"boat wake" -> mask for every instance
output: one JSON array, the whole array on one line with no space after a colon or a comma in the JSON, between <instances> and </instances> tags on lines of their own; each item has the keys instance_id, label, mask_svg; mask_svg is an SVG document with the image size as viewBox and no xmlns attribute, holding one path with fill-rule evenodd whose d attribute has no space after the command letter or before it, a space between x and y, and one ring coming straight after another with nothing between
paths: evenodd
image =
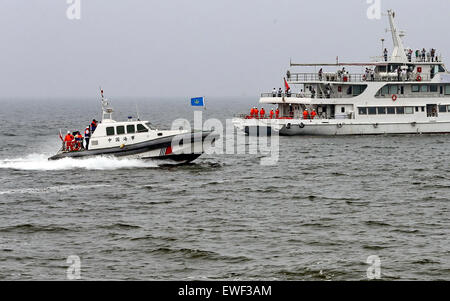
<instances>
[{"instance_id":1,"label":"boat wake","mask_svg":"<svg viewBox=\"0 0 450 301\"><path fill-rule=\"evenodd\" d=\"M31 154L21 158L7 159L0 160L0 169L31 170L44 171L77 169L96 170L109 170L135 168L150 168L159 166L156 161L145 161L136 159L132 159L109 157L102 157L104 156L81 159L64 158L59 160L48 161L49 156L45 154Z\"/></svg>"}]
</instances>

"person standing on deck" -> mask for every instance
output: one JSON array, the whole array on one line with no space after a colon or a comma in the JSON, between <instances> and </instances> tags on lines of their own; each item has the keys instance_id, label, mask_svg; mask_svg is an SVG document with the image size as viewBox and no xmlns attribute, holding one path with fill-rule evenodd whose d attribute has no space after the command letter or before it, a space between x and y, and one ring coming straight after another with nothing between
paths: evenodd
<instances>
[{"instance_id":1,"label":"person standing on deck","mask_svg":"<svg viewBox=\"0 0 450 301\"><path fill-rule=\"evenodd\" d=\"M311 119L314 119L316 116L317 115L315 109L313 109L313 111L311 113Z\"/></svg>"},{"instance_id":2,"label":"person standing on deck","mask_svg":"<svg viewBox=\"0 0 450 301\"><path fill-rule=\"evenodd\" d=\"M276 88L273 88L272 95L274 97L278 96L277 95L277 91Z\"/></svg>"},{"instance_id":3,"label":"person standing on deck","mask_svg":"<svg viewBox=\"0 0 450 301\"><path fill-rule=\"evenodd\" d=\"M259 111L258 111L257 107L255 107L254 114L255 118L258 118Z\"/></svg>"},{"instance_id":4,"label":"person standing on deck","mask_svg":"<svg viewBox=\"0 0 450 301\"><path fill-rule=\"evenodd\" d=\"M260 113L260 118L263 119L265 118L265 112L264 108L261 108Z\"/></svg>"},{"instance_id":5,"label":"person standing on deck","mask_svg":"<svg viewBox=\"0 0 450 301\"><path fill-rule=\"evenodd\" d=\"M97 122L94 118L93 121L92 120L90 127L91 125L91 134L93 134L97 126Z\"/></svg>"},{"instance_id":6,"label":"person standing on deck","mask_svg":"<svg viewBox=\"0 0 450 301\"><path fill-rule=\"evenodd\" d=\"M387 61L388 57L388 52L386 48L384 50L384 60Z\"/></svg>"},{"instance_id":7,"label":"person standing on deck","mask_svg":"<svg viewBox=\"0 0 450 301\"><path fill-rule=\"evenodd\" d=\"M303 113L303 119L309 119L309 114L308 109L305 109Z\"/></svg>"},{"instance_id":8,"label":"person standing on deck","mask_svg":"<svg viewBox=\"0 0 450 301\"><path fill-rule=\"evenodd\" d=\"M271 109L269 115L270 113L270 119L274 119L273 118L274 113L273 108Z\"/></svg>"},{"instance_id":9,"label":"person standing on deck","mask_svg":"<svg viewBox=\"0 0 450 301\"><path fill-rule=\"evenodd\" d=\"M279 117L279 109L277 108L275 112L276 119L280 118Z\"/></svg>"},{"instance_id":10,"label":"person standing on deck","mask_svg":"<svg viewBox=\"0 0 450 301\"><path fill-rule=\"evenodd\" d=\"M86 127L84 134L85 145L85 149L88 150L90 137L90 132L89 127L90 126Z\"/></svg>"}]
</instances>

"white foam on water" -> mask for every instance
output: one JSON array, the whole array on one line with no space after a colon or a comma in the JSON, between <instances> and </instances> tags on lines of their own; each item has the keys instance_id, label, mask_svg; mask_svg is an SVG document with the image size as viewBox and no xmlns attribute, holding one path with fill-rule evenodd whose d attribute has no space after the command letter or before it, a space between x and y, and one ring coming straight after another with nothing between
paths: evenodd
<instances>
[{"instance_id":1,"label":"white foam on water","mask_svg":"<svg viewBox=\"0 0 450 301\"><path fill-rule=\"evenodd\" d=\"M65 158L57 160L48 160L49 155L43 154L31 154L21 158L7 159L0 160L0 169L32 170L42 171L63 170L79 169L94 170L111 170L127 168L141 168L158 167L157 163L153 161L146 161L137 159L133 159L110 157L101 156L79 159Z\"/></svg>"},{"instance_id":2,"label":"white foam on water","mask_svg":"<svg viewBox=\"0 0 450 301\"><path fill-rule=\"evenodd\" d=\"M102 187L107 187L112 185L100 184L96 184L94 185L63 185L53 186L38 188L25 188L15 189L0 191L0 195L9 194L25 193L28 194L37 194L44 193L59 192L57 193L64 192L74 190L79 191L77 190L84 189L90 189Z\"/></svg>"}]
</instances>

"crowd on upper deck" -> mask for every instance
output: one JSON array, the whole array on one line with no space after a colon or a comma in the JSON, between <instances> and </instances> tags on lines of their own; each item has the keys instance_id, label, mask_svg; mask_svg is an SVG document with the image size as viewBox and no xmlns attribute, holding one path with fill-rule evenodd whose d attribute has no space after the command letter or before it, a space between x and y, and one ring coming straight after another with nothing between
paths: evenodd
<instances>
[{"instance_id":1,"label":"crowd on upper deck","mask_svg":"<svg viewBox=\"0 0 450 301\"><path fill-rule=\"evenodd\" d=\"M411 49L405 49L405 53L409 62L412 62L413 52L415 55L415 61L418 62L436 62L440 61L440 60L437 54L436 49L432 48L427 51L424 47L422 50L417 49L414 51ZM388 61L388 51L386 47L383 52L384 60L384 61Z\"/></svg>"}]
</instances>

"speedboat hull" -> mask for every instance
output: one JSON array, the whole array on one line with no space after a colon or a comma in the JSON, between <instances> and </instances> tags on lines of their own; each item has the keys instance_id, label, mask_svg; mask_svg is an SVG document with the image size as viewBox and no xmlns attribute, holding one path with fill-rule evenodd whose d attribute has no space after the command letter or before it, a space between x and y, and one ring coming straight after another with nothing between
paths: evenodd
<instances>
[{"instance_id":1,"label":"speedboat hull","mask_svg":"<svg viewBox=\"0 0 450 301\"><path fill-rule=\"evenodd\" d=\"M105 156L124 157L134 159L145 159L168 160L180 163L187 163L193 161L201 155L209 145L205 145L205 140L208 136L208 142L213 143L218 138L218 134L213 133L210 131L205 131L201 132L193 132L154 139L138 143L106 148L67 152L69 151L62 151L47 159L52 160L57 160L65 158L69 158L78 159L97 156Z\"/></svg>"}]
</instances>

